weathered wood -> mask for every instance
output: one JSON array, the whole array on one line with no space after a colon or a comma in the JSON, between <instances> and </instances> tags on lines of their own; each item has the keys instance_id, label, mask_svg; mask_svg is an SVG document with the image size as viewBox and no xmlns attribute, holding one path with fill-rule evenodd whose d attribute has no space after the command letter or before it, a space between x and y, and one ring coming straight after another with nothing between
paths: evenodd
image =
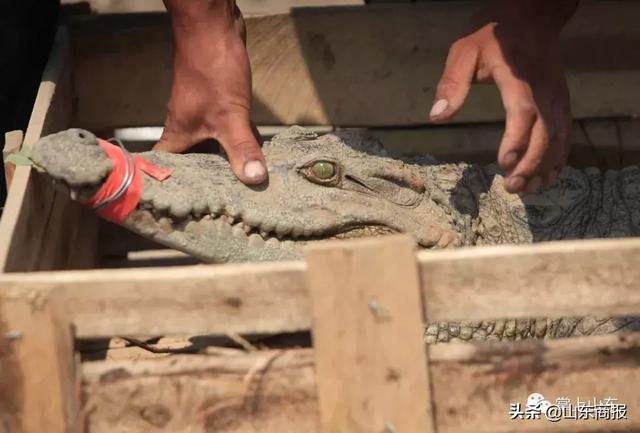
<instances>
[{"instance_id":1,"label":"weathered wood","mask_svg":"<svg viewBox=\"0 0 640 433\"><path fill-rule=\"evenodd\" d=\"M640 419L634 415L640 405L640 371L638 360L640 337L636 335L624 338L609 336L511 343L479 344L443 344L430 347L430 367L437 431L442 433L457 432L572 432L639 431ZM83 364L84 391L88 397L85 409L89 415L87 424L91 433L109 433L125 423L132 432L195 431L215 422L216 432L319 433L314 356L311 349L291 349L283 352L265 351L248 353L225 351L212 355L177 355L166 358L130 361L98 361ZM628 421L563 421L552 423L545 420L512 421L508 415L510 403L524 403L531 392L540 392L554 404L557 397L567 396L576 404L576 398L587 399L613 397L628 407ZM189 398L172 390L189 389ZM155 426L148 419L168 420ZM151 419L153 413L163 414Z\"/></svg>"},{"instance_id":2,"label":"weathered wood","mask_svg":"<svg viewBox=\"0 0 640 433\"><path fill-rule=\"evenodd\" d=\"M105 362L98 361L83 364L84 390L86 396L87 430L92 433L103 433L117 431L158 433L195 431L248 433L259 432L297 433L318 432L318 415L316 402L312 352L308 349L246 353L228 352L230 354L174 356L152 360L138 360L141 369L136 368L131 361Z\"/></svg>"},{"instance_id":3,"label":"weathered wood","mask_svg":"<svg viewBox=\"0 0 640 433\"><path fill-rule=\"evenodd\" d=\"M431 320L482 320L501 317L519 318L552 316L594 315L599 316L634 314L640 313L640 293L637 283L640 279L640 270L637 265L640 255L640 241L636 239L601 239L596 240L560 241L521 246L497 246L446 251L418 253L424 294L428 301L425 305L427 317Z\"/></svg>"},{"instance_id":4,"label":"weathered wood","mask_svg":"<svg viewBox=\"0 0 640 433\"><path fill-rule=\"evenodd\" d=\"M311 308L304 276L306 266L303 261L255 264L178 266L169 268L44 272L32 274L8 274L0 276L0 287L18 294L24 289L55 290L64 298L65 313L74 324L80 337L109 337L113 335L164 335L292 332L311 329ZM452 320L475 320L593 315L640 315L640 294L636 284L640 279L640 239L608 239L554 242L531 245L484 247L418 253L418 263L426 305L426 316L430 322Z\"/></svg>"},{"instance_id":5,"label":"weathered wood","mask_svg":"<svg viewBox=\"0 0 640 433\"><path fill-rule=\"evenodd\" d=\"M48 272L25 274L9 274L0 276L0 288L18 295L25 289L47 291L52 290L64 299L64 312L74 324L78 337L109 337L115 335L166 335L185 334L268 333L309 329L309 308L303 274L303 262L251 264L216 266L187 266L164 268L117 269L84 271Z\"/></svg>"},{"instance_id":6,"label":"weathered wood","mask_svg":"<svg viewBox=\"0 0 640 433\"><path fill-rule=\"evenodd\" d=\"M306 7L358 5L363 4L363 0L237 0L235 1L245 17L270 14L285 13L295 8ZM106 14L121 13L152 12L162 12L166 10L162 0L62 0L62 4L68 4L89 3L91 12Z\"/></svg>"},{"instance_id":7,"label":"weathered wood","mask_svg":"<svg viewBox=\"0 0 640 433\"><path fill-rule=\"evenodd\" d=\"M6 272L91 267L95 261L95 242L97 238L96 217L70 200L67 193L54 190L50 180L38 175L30 167L22 166L16 168L0 224L0 270ZM69 127L74 103L68 36L65 30L61 29L58 34L46 68L44 72L24 141L24 146L31 146L40 136Z\"/></svg>"},{"instance_id":8,"label":"weathered wood","mask_svg":"<svg viewBox=\"0 0 640 433\"><path fill-rule=\"evenodd\" d=\"M408 237L395 236L387 239L371 239L320 244L307 248L304 253L307 264L306 280L312 300L313 322L313 336L321 428L322 433L359 433L379 431L434 432L427 364L423 340L422 300L415 257L415 243Z\"/></svg>"},{"instance_id":9,"label":"weathered wood","mask_svg":"<svg viewBox=\"0 0 640 433\"><path fill-rule=\"evenodd\" d=\"M55 304L50 303L47 297L29 297L27 292L23 297L4 296L0 285L0 431L28 433L72 433L79 432L78 394L71 325L56 313Z\"/></svg>"},{"instance_id":10,"label":"weathered wood","mask_svg":"<svg viewBox=\"0 0 640 433\"><path fill-rule=\"evenodd\" d=\"M428 123L427 115L449 46L461 32L465 23L475 9L476 3L434 2L341 8L299 9L289 14L247 18L249 52L253 70L254 105L253 120L259 124L298 124L369 126L418 125ZM121 126L163 125L172 72L172 40L167 17L163 16L136 18L121 16L84 20L74 25L75 70L79 108L74 124L93 129ZM640 64L635 53L635 41L640 35L640 5L634 2L610 1L583 4L564 32L563 42L574 115L579 118L639 115L637 90L640 86ZM500 121L504 115L498 92L493 86L479 85L474 87L464 108L455 119L459 122Z\"/></svg>"},{"instance_id":11,"label":"weathered wood","mask_svg":"<svg viewBox=\"0 0 640 433\"><path fill-rule=\"evenodd\" d=\"M450 433L463 431L484 433L505 432L585 432L640 431L640 419L633 414L640 405L640 395L637 391L640 381L640 334L612 335L554 340L476 345L437 345L431 347L433 396L436 404L439 433ZM540 393L553 405L559 397L569 397L575 408L578 398L583 401L598 402L610 397L617 398L617 403L626 404L628 411L626 420L561 420L556 423L545 420L509 419L510 403L520 403L525 410L527 398L531 393Z\"/></svg>"}]
</instances>

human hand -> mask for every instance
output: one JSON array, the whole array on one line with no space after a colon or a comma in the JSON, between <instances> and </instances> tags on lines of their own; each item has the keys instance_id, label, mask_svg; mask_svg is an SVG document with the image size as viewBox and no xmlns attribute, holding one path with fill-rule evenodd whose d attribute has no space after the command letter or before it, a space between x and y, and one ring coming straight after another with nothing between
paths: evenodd
<instances>
[{"instance_id":1,"label":"human hand","mask_svg":"<svg viewBox=\"0 0 640 433\"><path fill-rule=\"evenodd\" d=\"M183 152L198 143L210 138L216 139L227 153L232 170L244 184L259 184L267 179L266 164L259 143L259 136L250 119L251 99L251 74L248 56L244 42L244 22L233 0L164 0L167 8L171 14L176 46L172 92L168 105L168 113L162 137L153 149L174 152Z\"/></svg>"},{"instance_id":2,"label":"human hand","mask_svg":"<svg viewBox=\"0 0 640 433\"><path fill-rule=\"evenodd\" d=\"M506 172L505 189L513 193L533 193L553 182L566 162L569 153L572 122L568 90L560 56L558 34L577 6L576 0L492 0L473 19L473 30L452 45L448 55L444 72L437 88L435 101L430 114L432 121L441 122L451 119L462 107L473 81L483 83L494 83L498 86L506 112L506 124L498 155L498 162Z\"/></svg>"}]
</instances>

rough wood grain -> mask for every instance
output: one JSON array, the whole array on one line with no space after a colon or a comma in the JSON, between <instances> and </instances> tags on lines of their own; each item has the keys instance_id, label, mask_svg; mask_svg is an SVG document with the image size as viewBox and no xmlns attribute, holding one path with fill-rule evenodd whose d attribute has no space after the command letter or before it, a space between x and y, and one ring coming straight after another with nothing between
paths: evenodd
<instances>
[{"instance_id":1,"label":"rough wood grain","mask_svg":"<svg viewBox=\"0 0 640 433\"><path fill-rule=\"evenodd\" d=\"M247 19L249 52L253 69L254 106L252 119L259 124L299 124L367 126L422 125L427 123L427 115L449 46L460 33L477 4L467 2L431 2L320 9L297 9L288 14ZM74 124L93 129L121 126L162 125L172 74L172 40L166 16L133 18L121 16L84 20L74 26L75 69L79 108ZM579 118L638 115L637 91L640 87L640 62L635 54L636 42L640 35L640 5L634 2L609 1L583 4L564 32L563 43L574 114ZM493 86L477 85L472 90L465 107L456 118L456 122L500 121L505 117L498 93Z\"/></svg>"},{"instance_id":2,"label":"rough wood grain","mask_svg":"<svg viewBox=\"0 0 640 433\"><path fill-rule=\"evenodd\" d=\"M640 370L638 362L640 339L637 335L623 339L611 335L553 341L483 344L443 344L430 347L430 367L437 431L444 432L603 432L608 431L631 432L640 430L640 419L634 415L640 405ZM255 432L268 433L319 433L314 355L311 349L291 349L284 352L266 351L248 353L225 351L212 355L183 355L136 361L97 361L83 364L84 391L88 397L85 405L90 433L110 433L126 423L125 433L179 431L233 433ZM628 421L564 421L553 423L545 421L511 421L508 412L510 403L523 403L531 392L539 392L552 401L561 396L568 396L575 403L577 399L616 397L629 408ZM212 424L216 429L205 429Z\"/></svg>"},{"instance_id":3,"label":"rough wood grain","mask_svg":"<svg viewBox=\"0 0 640 433\"><path fill-rule=\"evenodd\" d=\"M97 361L83 364L85 401L84 410L87 414L87 430L91 433L130 433L191 432L242 433L265 432L289 433L318 432L318 415L316 402L312 352L304 349L247 353L228 352L228 354L175 356L151 360L107 362Z\"/></svg>"},{"instance_id":4,"label":"rough wood grain","mask_svg":"<svg viewBox=\"0 0 640 433\"><path fill-rule=\"evenodd\" d=\"M312 302L313 320L313 336L321 428L322 433L361 433L379 431L434 432L427 364L423 340L423 323L420 286L415 258L415 243L408 237L395 236L387 239L371 239L314 245L304 250L307 267L306 279Z\"/></svg>"},{"instance_id":5,"label":"rough wood grain","mask_svg":"<svg viewBox=\"0 0 640 433\"><path fill-rule=\"evenodd\" d=\"M457 319L462 320L483 320L501 317L522 318L541 317L540 313L546 312L550 316L577 316L589 314L599 316L634 314L640 313L640 293L637 283L640 279L640 270L637 265L640 255L640 239L601 239L551 242L520 246L496 246L436 252L418 252L424 295L429 302L425 303L426 317L433 321Z\"/></svg>"},{"instance_id":6,"label":"rough wood grain","mask_svg":"<svg viewBox=\"0 0 640 433\"><path fill-rule=\"evenodd\" d=\"M72 433L79 432L78 405L79 396L76 388L76 373L71 326L56 313L55 306L45 297L32 297L26 296L18 297L4 296L0 286L0 431L28 433Z\"/></svg>"},{"instance_id":7,"label":"rough wood grain","mask_svg":"<svg viewBox=\"0 0 640 433\"><path fill-rule=\"evenodd\" d=\"M49 180L36 174L30 167L22 166L16 168L0 224L0 270L7 272L91 267L95 261L95 242L97 238L97 218L69 199L67 193L54 190ZM58 34L42 79L24 140L24 146L31 146L40 136L69 127L74 103L71 75L68 33L62 28Z\"/></svg>"},{"instance_id":8,"label":"rough wood grain","mask_svg":"<svg viewBox=\"0 0 640 433\"><path fill-rule=\"evenodd\" d=\"M0 275L0 288L17 293L24 289L53 290L65 299L65 312L81 337L109 337L115 335L151 335L249 333L274 333L307 330L311 328L311 307L304 275L306 268L304 261L256 264L179 266L170 268L75 271ZM418 263L429 321L468 320L596 315L640 315L640 293L637 289L640 273L637 263L640 256L640 239L608 239L552 242L534 245L484 247L418 253Z\"/></svg>"},{"instance_id":9,"label":"rough wood grain","mask_svg":"<svg viewBox=\"0 0 640 433\"><path fill-rule=\"evenodd\" d=\"M284 263L248 264L219 266L203 265L151 269L147 268L135 269L50 272L0 275L0 287L18 296L22 290L54 291L64 299L64 311L76 327L78 337L109 337L115 335L141 335L210 334L223 335L229 332L242 333L274 333L309 329L310 311L304 280L302 263L290 262Z\"/></svg>"}]
</instances>

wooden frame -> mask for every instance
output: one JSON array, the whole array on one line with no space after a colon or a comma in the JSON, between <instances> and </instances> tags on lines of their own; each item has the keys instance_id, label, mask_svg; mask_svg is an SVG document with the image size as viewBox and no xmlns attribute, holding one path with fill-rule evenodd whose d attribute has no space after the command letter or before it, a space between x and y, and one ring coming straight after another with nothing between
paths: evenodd
<instances>
[{"instance_id":1,"label":"wooden frame","mask_svg":"<svg viewBox=\"0 0 640 433\"><path fill-rule=\"evenodd\" d=\"M640 431L640 420L632 411L626 421L556 423L508 419L509 403L521 402L533 391L551 398L565 394L587 398L615 396L631 409L640 407L640 338L634 334L598 336L559 341L435 345L424 348L417 330L425 322L572 315L640 315L639 269L640 240L591 240L415 253L406 238L387 238L318 246L307 253L305 262L112 270L68 270L94 267L97 260L98 219L62 195L30 168L17 167L0 229L0 431L75 433L87 428L88 433L117 432L124 422L131 431L151 432L205 429L224 432L354 432L374 431L495 432L524 431ZM74 26L74 34L88 36L69 49L68 33L61 31L47 67L24 142L27 147L44 134L78 124L108 130L127 119L108 98L103 112L92 98L86 81L99 65L116 65L109 76L94 75L112 91L122 69L141 79L148 75L147 65L125 63L128 38L144 35L142 59L157 53L156 65L166 65L165 38L154 18L145 25L112 38L93 26L93 35L84 32L97 22ZM74 353L73 339L108 338L116 335L271 334L313 330L316 348L244 352L216 350L211 353L146 359L80 363ZM360 36L379 20L382 9L300 12L250 21L254 29L253 56L259 66L257 88L266 91L266 100L279 110L291 103L290 96L269 95L265 85L272 56L280 51L257 36L273 30L283 31L283 40L294 36L300 23L318 20L301 29L302 42L288 41L295 48L311 40L320 63L325 49L341 42L311 38L315 28L339 28L346 16L354 17ZM308 121L354 123L353 106L341 113L334 101L320 107L308 87L310 102ZM624 108L612 114L609 106L595 106L587 115L635 114L628 88L623 95L615 85L604 101ZM624 15L617 25L624 30L638 7L612 1L614 13L602 15L600 32L618 34L609 24ZM133 124L161 120L157 94L145 100L154 106L131 117ZM440 10L440 5L403 6L391 22L413 22L408 13ZM296 56L277 72L307 79ZM604 75L584 73L584 89L602 89ZM282 122L299 119L293 111L258 119ZM412 119L385 118L375 124L389 125L414 123ZM469 6L456 6L456 23L469 11ZM622 70L613 75L633 83ZM123 100L135 97L136 92L123 94ZM487 120L470 114L467 120ZM437 69L432 58L427 68ZM341 403L337 394L349 396Z\"/></svg>"},{"instance_id":2,"label":"wooden frame","mask_svg":"<svg viewBox=\"0 0 640 433\"><path fill-rule=\"evenodd\" d=\"M335 8L295 8L288 14L247 18L248 49L253 69L254 105L252 118L259 125L295 124L349 126L391 126L424 125L450 44L461 34L476 6L473 2L402 3ZM172 74L172 39L166 14L134 19L127 16L113 16L78 21L71 29L76 57L74 69L78 107L73 124L91 129L109 127L162 125ZM637 105L640 76L635 43L639 36L640 4L626 1L584 3L564 31L563 41L574 116L580 118L621 116L632 117L639 114ZM456 117L457 122L488 122L504 120L502 104L494 86L474 86L464 108Z\"/></svg>"},{"instance_id":3,"label":"wooden frame","mask_svg":"<svg viewBox=\"0 0 640 433\"><path fill-rule=\"evenodd\" d=\"M463 343L429 346L423 362L401 363L412 356L380 357L380 353L400 353L424 347L420 341L407 341L407 331L424 322L423 315L430 321L508 317L546 317L589 314L640 314L640 294L635 287L640 240L604 240L548 243L532 246L505 246L416 254L408 237L390 237L378 239L321 244L308 250L306 264L299 262L176 268L164 270L85 271L3 275L0 279L0 302L6 349L17 356L48 348L73 360L67 338L51 339L46 332L58 329L66 336L73 325L76 337L154 334L180 334L271 333L312 328L319 343L336 332L352 344L368 332L377 345L359 345L358 363L342 363L341 371L326 357L338 355L324 342L315 351L321 423L318 431L369 431L381 422L381 413L398 426L408 413L422 413L426 418L409 417L426 431L513 431L538 431L540 424L508 419L509 402L522 401L531 391L554 396L577 392L579 396L614 396L632 408L640 407L639 335L610 335L558 341L515 343ZM155 359L147 362L91 363L85 373L85 391L104 396L96 381L112 390L143 383L146 369L154 367L155 375L170 374L177 379L218 361L186 357L162 374ZM4 365L4 377L33 377L37 371L60 372L46 377L54 391L75 389L74 368L49 355L35 363L24 362ZM638 431L640 419L631 415L624 421L563 422L545 425L545 431ZM383 380L387 371L394 371L394 381L416 377L411 388L393 387L383 394L394 399L369 400L369 410L357 410L357 401L375 390L376 377ZM352 292L361 301L342 304L346 317L351 317L351 326L325 327L323 320L338 321L330 306ZM229 369L265 362L280 352L257 352L225 359ZM52 431L73 432L70 421L82 418L80 412L62 418L57 414L37 418ZM323 405L323 398L336 399L330 384L351 384L353 401ZM314 382L291 388L306 395L304 404L315 407L315 398L309 388ZM33 395L32 382L12 382L17 395ZM74 393L66 391L67 398L51 400L71 409L81 406L78 400L68 400ZM353 382L354 367L369 368L368 380ZM11 421L27 419L30 410L26 407L9 416ZM488 262L509 268L510 272L486 272ZM299 362L311 363L304 349L291 356ZM108 416L98 423L95 432L108 431ZM49 317L65 319L59 327L51 328ZM412 397L412 406L393 404ZM472 413L473 403L482 407L482 413ZM25 432L43 431L23 424ZM406 307L421 304L423 308L412 311ZM416 389L426 394L422 400L416 397ZM278 431L278 424L260 431ZM280 374L290 374L286 362ZM92 408L102 415L109 408ZM120 400L110 404L124 409ZM400 298L406 303L392 306ZM401 339L396 331L404 327ZM334 273L325 270L331 263Z\"/></svg>"},{"instance_id":4,"label":"wooden frame","mask_svg":"<svg viewBox=\"0 0 640 433\"><path fill-rule=\"evenodd\" d=\"M0 225L0 268L2 272L94 267L97 236L97 217L70 200L68 194L55 191L48 180L37 175L31 167L22 166L16 167ZM36 142L41 136L70 127L74 104L73 84L70 67L71 61L67 30L61 29L58 33L39 89L23 144L26 148Z\"/></svg>"}]
</instances>

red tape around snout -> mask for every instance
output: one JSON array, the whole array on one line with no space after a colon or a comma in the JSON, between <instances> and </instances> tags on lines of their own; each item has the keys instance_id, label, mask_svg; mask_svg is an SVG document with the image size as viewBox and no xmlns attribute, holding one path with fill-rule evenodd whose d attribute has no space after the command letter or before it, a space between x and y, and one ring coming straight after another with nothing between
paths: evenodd
<instances>
[{"instance_id":1,"label":"red tape around snout","mask_svg":"<svg viewBox=\"0 0 640 433\"><path fill-rule=\"evenodd\" d=\"M159 181L163 181L171 175L171 169L159 167L139 156L134 156L136 164L131 184L120 197L97 211L98 215L113 222L120 223L124 222L139 203L144 186L143 177L143 172ZM99 144L112 162L113 167L111 172L103 184L93 196L82 204L92 208L115 194L122 184L126 174L127 166L127 159L123 151L120 147L102 139L98 139Z\"/></svg>"}]
</instances>

